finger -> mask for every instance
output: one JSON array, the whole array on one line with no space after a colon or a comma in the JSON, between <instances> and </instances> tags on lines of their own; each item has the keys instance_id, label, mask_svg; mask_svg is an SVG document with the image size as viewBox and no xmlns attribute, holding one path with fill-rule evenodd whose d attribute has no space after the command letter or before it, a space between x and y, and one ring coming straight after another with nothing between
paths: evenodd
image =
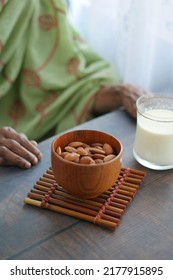
<instances>
[{"instance_id":1,"label":"finger","mask_svg":"<svg viewBox=\"0 0 173 280\"><path fill-rule=\"evenodd\" d=\"M6 161L4 158L0 157L0 165L3 166L8 166L15 165L11 163Z\"/></svg>"},{"instance_id":2,"label":"finger","mask_svg":"<svg viewBox=\"0 0 173 280\"><path fill-rule=\"evenodd\" d=\"M14 135L14 139L22 145L25 149L29 151L39 159L43 158L42 157L42 154L41 153L37 147L35 143L34 145L33 142L29 141L27 137L25 136L27 135L17 133ZM36 143L35 140L34 142Z\"/></svg>"},{"instance_id":3,"label":"finger","mask_svg":"<svg viewBox=\"0 0 173 280\"><path fill-rule=\"evenodd\" d=\"M36 147L38 146L38 143L34 140L29 141ZM36 157L40 160L42 158L42 154L39 150L39 155Z\"/></svg>"},{"instance_id":4,"label":"finger","mask_svg":"<svg viewBox=\"0 0 173 280\"><path fill-rule=\"evenodd\" d=\"M34 142L29 141L26 136L22 134L18 134L17 137L17 139L22 146L33 154L39 159L43 158L42 157L42 154L41 153L35 144L32 143Z\"/></svg>"},{"instance_id":5,"label":"finger","mask_svg":"<svg viewBox=\"0 0 173 280\"><path fill-rule=\"evenodd\" d=\"M17 155L23 158L29 162L33 164L39 163L38 162L38 158L32 153L26 149L16 141L12 139L4 139L3 144L6 147L12 152Z\"/></svg>"},{"instance_id":6,"label":"finger","mask_svg":"<svg viewBox=\"0 0 173 280\"><path fill-rule=\"evenodd\" d=\"M136 104L133 100L128 97L126 97L123 99L123 103L124 107L129 114L134 118L136 118L136 112L137 114L136 110L136 106L135 104Z\"/></svg>"},{"instance_id":7,"label":"finger","mask_svg":"<svg viewBox=\"0 0 173 280\"><path fill-rule=\"evenodd\" d=\"M41 153L37 147L37 146L32 143L28 139L26 136L26 135L18 133L12 128L10 127L4 127L3 130L3 134L5 138L10 139L16 140L18 142L25 148L29 151L39 159L43 158Z\"/></svg>"},{"instance_id":8,"label":"finger","mask_svg":"<svg viewBox=\"0 0 173 280\"><path fill-rule=\"evenodd\" d=\"M29 141L35 146L37 147L38 145L38 143L34 140Z\"/></svg>"},{"instance_id":9,"label":"finger","mask_svg":"<svg viewBox=\"0 0 173 280\"><path fill-rule=\"evenodd\" d=\"M5 165L5 161L3 157L0 157L0 165Z\"/></svg>"},{"instance_id":10,"label":"finger","mask_svg":"<svg viewBox=\"0 0 173 280\"><path fill-rule=\"evenodd\" d=\"M15 165L25 169L27 169L31 167L31 163L25 159L9 150L8 148L4 146L0 146L0 155L1 155L0 159L3 165Z\"/></svg>"},{"instance_id":11,"label":"finger","mask_svg":"<svg viewBox=\"0 0 173 280\"><path fill-rule=\"evenodd\" d=\"M2 128L1 129L1 134L6 138L14 139L15 134L17 133L13 128L9 127L4 127Z\"/></svg>"}]
</instances>

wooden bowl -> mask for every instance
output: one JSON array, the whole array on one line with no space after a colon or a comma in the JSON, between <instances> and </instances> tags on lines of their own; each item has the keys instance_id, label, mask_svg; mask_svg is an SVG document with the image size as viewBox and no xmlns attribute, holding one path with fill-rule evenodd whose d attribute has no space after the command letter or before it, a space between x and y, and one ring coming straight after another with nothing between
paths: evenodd
<instances>
[{"instance_id":1,"label":"wooden bowl","mask_svg":"<svg viewBox=\"0 0 173 280\"><path fill-rule=\"evenodd\" d=\"M61 135L54 139L51 146L51 162L54 175L57 183L61 186L68 192L76 196L83 198L93 198L98 196L113 186L119 175L121 169L122 147L120 141L111 135L105 133L100 131L92 130L74 130ZM78 141L89 144L96 143L106 143L110 144L116 153L116 157L110 161L99 164L81 164L73 162L68 161L62 158L56 151L59 146L63 149L71 142Z\"/></svg>"}]
</instances>

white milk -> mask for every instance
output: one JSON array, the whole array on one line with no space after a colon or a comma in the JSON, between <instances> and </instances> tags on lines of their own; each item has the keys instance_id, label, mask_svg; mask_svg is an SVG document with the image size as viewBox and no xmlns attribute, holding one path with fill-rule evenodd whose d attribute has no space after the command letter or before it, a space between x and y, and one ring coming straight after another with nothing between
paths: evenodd
<instances>
[{"instance_id":1,"label":"white milk","mask_svg":"<svg viewBox=\"0 0 173 280\"><path fill-rule=\"evenodd\" d=\"M141 159L149 162L156 165L163 166L173 165L173 111L169 110L161 109L153 109L148 111L142 115L138 114L138 119L137 123L136 136L134 146L134 154ZM161 119L163 121L156 121Z\"/></svg>"}]
</instances>

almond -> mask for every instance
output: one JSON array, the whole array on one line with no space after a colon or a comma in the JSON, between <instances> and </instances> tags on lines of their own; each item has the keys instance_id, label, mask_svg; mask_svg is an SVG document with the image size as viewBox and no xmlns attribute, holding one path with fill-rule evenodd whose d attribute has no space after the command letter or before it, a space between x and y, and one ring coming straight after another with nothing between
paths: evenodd
<instances>
[{"instance_id":1,"label":"almond","mask_svg":"<svg viewBox=\"0 0 173 280\"><path fill-rule=\"evenodd\" d=\"M68 154L70 153L68 152L62 152L60 156L63 158Z\"/></svg>"},{"instance_id":2,"label":"almond","mask_svg":"<svg viewBox=\"0 0 173 280\"><path fill-rule=\"evenodd\" d=\"M56 153L59 155L61 155L62 151L60 146L58 146L56 150Z\"/></svg>"},{"instance_id":3,"label":"almond","mask_svg":"<svg viewBox=\"0 0 173 280\"><path fill-rule=\"evenodd\" d=\"M82 164L97 164L106 162L111 160L116 157L116 156L113 149L111 145L107 143L101 144L103 143L98 143L96 142L89 145L85 143L78 141L74 141L65 146L64 150L63 151L59 145L56 150L56 151L58 155L59 155L66 160L77 163Z\"/></svg>"},{"instance_id":4,"label":"almond","mask_svg":"<svg viewBox=\"0 0 173 280\"><path fill-rule=\"evenodd\" d=\"M73 153L69 153L65 155L64 159L70 161L74 162L74 161L78 159L80 155L76 153L72 152Z\"/></svg>"},{"instance_id":5,"label":"almond","mask_svg":"<svg viewBox=\"0 0 173 280\"><path fill-rule=\"evenodd\" d=\"M92 142L91 147L103 147L103 144L101 143L93 143Z\"/></svg>"},{"instance_id":6,"label":"almond","mask_svg":"<svg viewBox=\"0 0 173 280\"><path fill-rule=\"evenodd\" d=\"M77 153L82 156L87 156L88 154L87 150L82 147L78 147L76 150Z\"/></svg>"},{"instance_id":7,"label":"almond","mask_svg":"<svg viewBox=\"0 0 173 280\"><path fill-rule=\"evenodd\" d=\"M95 162L91 157L87 156L83 156L84 157L81 157L79 162L81 163L79 164L95 164Z\"/></svg>"},{"instance_id":8,"label":"almond","mask_svg":"<svg viewBox=\"0 0 173 280\"><path fill-rule=\"evenodd\" d=\"M104 150L106 155L109 155L114 153L113 149L111 145L107 143L106 142L103 146L103 150Z\"/></svg>"},{"instance_id":9,"label":"almond","mask_svg":"<svg viewBox=\"0 0 173 280\"><path fill-rule=\"evenodd\" d=\"M105 156L106 157L102 160L105 162L107 162L113 159L114 157L115 159L115 154L112 154Z\"/></svg>"},{"instance_id":10,"label":"almond","mask_svg":"<svg viewBox=\"0 0 173 280\"><path fill-rule=\"evenodd\" d=\"M90 147L86 147L85 150L86 151L88 156L92 156L92 154L90 150Z\"/></svg>"},{"instance_id":11,"label":"almond","mask_svg":"<svg viewBox=\"0 0 173 280\"><path fill-rule=\"evenodd\" d=\"M105 151L104 150L93 147L92 146L89 150L93 153L99 153L97 154L101 153L99 154L105 154Z\"/></svg>"},{"instance_id":12,"label":"almond","mask_svg":"<svg viewBox=\"0 0 173 280\"><path fill-rule=\"evenodd\" d=\"M74 160L75 163L79 163L80 158L79 157Z\"/></svg>"},{"instance_id":13,"label":"almond","mask_svg":"<svg viewBox=\"0 0 173 280\"><path fill-rule=\"evenodd\" d=\"M74 141L70 143L67 145L75 148L82 146L83 146L84 143L83 143L79 141Z\"/></svg>"},{"instance_id":14,"label":"almond","mask_svg":"<svg viewBox=\"0 0 173 280\"><path fill-rule=\"evenodd\" d=\"M82 143L82 147L85 148L91 147L87 144L85 143Z\"/></svg>"},{"instance_id":15,"label":"almond","mask_svg":"<svg viewBox=\"0 0 173 280\"><path fill-rule=\"evenodd\" d=\"M93 147L96 148L100 150L103 150L103 147L99 146L97 146Z\"/></svg>"},{"instance_id":16,"label":"almond","mask_svg":"<svg viewBox=\"0 0 173 280\"><path fill-rule=\"evenodd\" d=\"M103 163L103 160L98 158L96 160L95 158L95 163L98 164Z\"/></svg>"},{"instance_id":17,"label":"almond","mask_svg":"<svg viewBox=\"0 0 173 280\"><path fill-rule=\"evenodd\" d=\"M101 154L93 154L92 157L94 159L104 159L105 157L105 155Z\"/></svg>"},{"instance_id":18,"label":"almond","mask_svg":"<svg viewBox=\"0 0 173 280\"><path fill-rule=\"evenodd\" d=\"M65 151L67 151L71 153L73 152L77 152L77 149L73 147L69 146L67 146L63 149L65 149Z\"/></svg>"}]
</instances>

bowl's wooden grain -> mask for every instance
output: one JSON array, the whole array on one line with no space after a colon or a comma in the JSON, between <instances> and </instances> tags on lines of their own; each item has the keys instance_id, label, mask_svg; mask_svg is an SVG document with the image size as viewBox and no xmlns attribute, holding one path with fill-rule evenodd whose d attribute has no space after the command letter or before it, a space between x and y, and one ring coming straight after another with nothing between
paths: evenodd
<instances>
[{"instance_id":1,"label":"bowl's wooden grain","mask_svg":"<svg viewBox=\"0 0 173 280\"><path fill-rule=\"evenodd\" d=\"M112 136L100 131L92 130L77 130L75 131L71 131L61 135L55 139L52 143L51 148L51 160L53 172L57 183L70 193L76 196L83 198L92 198L97 196L109 189L113 185L117 179L120 172L121 166L122 150L122 146L118 139ZM70 142L79 141L89 144L97 142L102 143L109 143L113 147L116 152L117 156L113 159L105 163L92 165L81 164L70 162L64 159L55 152L59 145L63 150Z\"/></svg>"}]
</instances>

